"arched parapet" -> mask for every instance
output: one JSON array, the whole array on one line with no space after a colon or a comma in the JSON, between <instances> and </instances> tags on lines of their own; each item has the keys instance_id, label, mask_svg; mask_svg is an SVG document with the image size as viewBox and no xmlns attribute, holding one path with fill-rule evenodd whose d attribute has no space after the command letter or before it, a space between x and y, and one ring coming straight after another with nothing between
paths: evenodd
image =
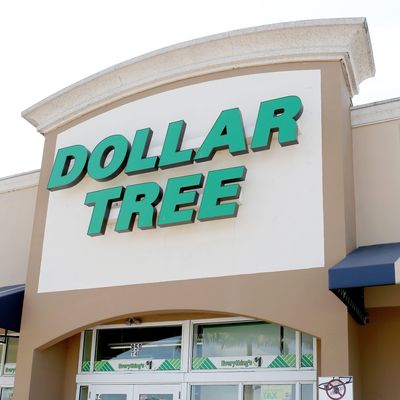
<instances>
[{"instance_id":1,"label":"arched parapet","mask_svg":"<svg viewBox=\"0 0 400 400\"><path fill-rule=\"evenodd\" d=\"M274 24L227 32L182 43L168 47L134 58L111 67L78 82L58 92L22 112L23 117L33 124L39 132L45 134L60 128L84 116L138 94L170 84L215 73L246 68L288 63L335 61L341 61L350 96L357 94L359 83L375 74L375 69L368 29L365 18L347 18L300 21Z\"/></svg>"}]
</instances>

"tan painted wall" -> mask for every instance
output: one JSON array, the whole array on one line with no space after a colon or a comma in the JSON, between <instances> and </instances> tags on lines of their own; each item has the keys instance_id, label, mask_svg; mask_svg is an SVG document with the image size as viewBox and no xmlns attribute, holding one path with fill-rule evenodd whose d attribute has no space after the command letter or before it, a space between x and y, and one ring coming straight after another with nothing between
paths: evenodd
<instances>
[{"instance_id":1,"label":"tan painted wall","mask_svg":"<svg viewBox=\"0 0 400 400\"><path fill-rule=\"evenodd\" d=\"M337 70L326 73L322 83L323 127L323 165L325 244L325 266L331 266L338 262L355 248L355 216L352 149L350 112L349 114L350 100L345 83L340 72Z\"/></svg>"},{"instance_id":2,"label":"tan painted wall","mask_svg":"<svg viewBox=\"0 0 400 400\"><path fill-rule=\"evenodd\" d=\"M66 352L65 367L63 387L64 387L64 399L74 399L76 392L76 384L75 386L77 369L79 359L80 341L80 334L78 334L73 336L66 340Z\"/></svg>"},{"instance_id":3,"label":"tan painted wall","mask_svg":"<svg viewBox=\"0 0 400 400\"><path fill-rule=\"evenodd\" d=\"M362 389L363 376L362 372L361 355L363 350L361 345L360 338L362 328L349 314L348 319L348 324L349 346L349 375L353 377L353 390L355 399L364 399L361 397Z\"/></svg>"},{"instance_id":4,"label":"tan painted wall","mask_svg":"<svg viewBox=\"0 0 400 400\"><path fill-rule=\"evenodd\" d=\"M32 368L31 373L31 384L29 394L26 398L35 399L46 398L46 393L53 393L53 397L57 397L62 392L65 372L65 366L67 355L67 341L62 341L44 351L35 350L33 354L33 366L40 366L40 368ZM19 348L18 354L21 355L21 348Z\"/></svg>"},{"instance_id":5,"label":"tan painted wall","mask_svg":"<svg viewBox=\"0 0 400 400\"><path fill-rule=\"evenodd\" d=\"M33 187L4 193L0 193L0 222L2 229L2 236L0 242L0 252L1 256L0 269L0 287L9 285L25 283L28 263L33 222L36 200L37 188Z\"/></svg>"},{"instance_id":6,"label":"tan painted wall","mask_svg":"<svg viewBox=\"0 0 400 400\"><path fill-rule=\"evenodd\" d=\"M349 374L348 316L346 308L327 288L327 268L291 271L140 285L66 292L37 294L37 289L48 196L46 186L54 154L56 134L48 134L46 138L39 190L28 276L16 380L15 400L44 400L59 397L62 392L65 400L73 392L71 375L72 361L68 361L68 347L65 340L89 326L133 315L166 314L181 312L207 311L247 316L279 323L308 333L320 338L320 370L323 375ZM349 118L349 98L340 62L291 64L242 70L201 78L204 80L244 73L297 69L322 69L323 156L325 243L326 267L343 258L354 244L353 191L351 180L351 151L346 150L351 134ZM54 363L58 364L47 377L43 370ZM60 243L60 255L67 245ZM179 83L179 85L191 83L199 79ZM52 381L50 386L45 385L50 377Z\"/></svg>"},{"instance_id":7,"label":"tan painted wall","mask_svg":"<svg viewBox=\"0 0 400 400\"><path fill-rule=\"evenodd\" d=\"M387 286L379 286L375 287L365 288L365 307L368 308L394 307L400 307L400 285L389 285Z\"/></svg>"},{"instance_id":8,"label":"tan painted wall","mask_svg":"<svg viewBox=\"0 0 400 400\"><path fill-rule=\"evenodd\" d=\"M353 132L354 154L354 171L356 202L357 230L357 245L365 245L394 242L400 242L400 214L399 210L400 198L400 121L397 120L354 128Z\"/></svg>"},{"instance_id":9,"label":"tan painted wall","mask_svg":"<svg viewBox=\"0 0 400 400\"><path fill-rule=\"evenodd\" d=\"M360 329L361 334L360 336L362 349L361 360L363 379L361 396L362 400L385 400L398 398L399 393L398 384L400 373L400 365L399 361L400 357L399 335L400 329L400 307L394 307L390 308L375 308L369 310L370 316L370 323Z\"/></svg>"}]
</instances>

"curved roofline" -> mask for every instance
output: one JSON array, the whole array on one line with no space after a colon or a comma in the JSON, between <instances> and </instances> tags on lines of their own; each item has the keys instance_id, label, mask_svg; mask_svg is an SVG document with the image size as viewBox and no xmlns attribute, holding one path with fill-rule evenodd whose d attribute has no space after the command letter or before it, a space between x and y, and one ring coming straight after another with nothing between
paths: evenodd
<instances>
[{"instance_id":1,"label":"curved roofline","mask_svg":"<svg viewBox=\"0 0 400 400\"><path fill-rule=\"evenodd\" d=\"M218 72L241 68L291 62L318 61L342 61L351 96L358 93L358 85L364 80L374 75L375 68L366 18L341 18L288 22L261 26L231 31L201 38L166 47L115 65L88 77L59 91L22 112L22 116L44 134L59 128L92 111L138 93L180 80Z\"/></svg>"}]
</instances>

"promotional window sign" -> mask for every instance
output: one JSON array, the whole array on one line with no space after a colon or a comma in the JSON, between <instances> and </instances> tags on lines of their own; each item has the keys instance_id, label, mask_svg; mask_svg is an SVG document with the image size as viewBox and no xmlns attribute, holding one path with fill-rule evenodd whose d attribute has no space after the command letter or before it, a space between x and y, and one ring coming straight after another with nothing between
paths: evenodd
<instances>
[{"instance_id":1,"label":"promotional window sign","mask_svg":"<svg viewBox=\"0 0 400 400\"><path fill-rule=\"evenodd\" d=\"M295 398L294 391L294 385L284 385L261 385L260 400L291 400Z\"/></svg>"},{"instance_id":2,"label":"promotional window sign","mask_svg":"<svg viewBox=\"0 0 400 400\"><path fill-rule=\"evenodd\" d=\"M5 363L4 368L4 375L15 375L16 371L16 363Z\"/></svg>"},{"instance_id":3,"label":"promotional window sign","mask_svg":"<svg viewBox=\"0 0 400 400\"><path fill-rule=\"evenodd\" d=\"M112 359L108 360L96 361L94 367L94 371L99 372L113 372L117 371L121 372L142 371L161 371L180 370L181 366L181 358L163 359L143 359L137 358L129 360L125 359Z\"/></svg>"},{"instance_id":4,"label":"promotional window sign","mask_svg":"<svg viewBox=\"0 0 400 400\"><path fill-rule=\"evenodd\" d=\"M213 369L254 369L267 368L271 369L284 368L296 368L296 358L295 354L288 354L286 355L278 355L238 357L231 356L229 357L193 357L192 363L192 367L194 370Z\"/></svg>"}]
</instances>

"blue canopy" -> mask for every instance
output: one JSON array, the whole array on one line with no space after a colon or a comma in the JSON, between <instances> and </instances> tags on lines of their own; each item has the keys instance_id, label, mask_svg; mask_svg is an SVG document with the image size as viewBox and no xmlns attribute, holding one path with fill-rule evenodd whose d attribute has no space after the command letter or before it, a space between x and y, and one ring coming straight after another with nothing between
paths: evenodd
<instances>
[{"instance_id":1,"label":"blue canopy","mask_svg":"<svg viewBox=\"0 0 400 400\"><path fill-rule=\"evenodd\" d=\"M388 244L373 245L360 247L352 252L340 262L329 269L329 289L365 287L396 284L396 264L400 267L400 243L392 243Z\"/></svg>"},{"instance_id":2,"label":"blue canopy","mask_svg":"<svg viewBox=\"0 0 400 400\"><path fill-rule=\"evenodd\" d=\"M340 262L329 269L329 289L347 306L350 313L359 323L366 324L368 321L368 314L364 305L364 288L373 286L392 285L400 282L400 242L359 247L348 255Z\"/></svg>"},{"instance_id":3,"label":"blue canopy","mask_svg":"<svg viewBox=\"0 0 400 400\"><path fill-rule=\"evenodd\" d=\"M21 284L19 285L14 285L10 286L0 287L0 328L17 332L21 331L20 330L23 302L24 297L25 285Z\"/></svg>"}]
</instances>

